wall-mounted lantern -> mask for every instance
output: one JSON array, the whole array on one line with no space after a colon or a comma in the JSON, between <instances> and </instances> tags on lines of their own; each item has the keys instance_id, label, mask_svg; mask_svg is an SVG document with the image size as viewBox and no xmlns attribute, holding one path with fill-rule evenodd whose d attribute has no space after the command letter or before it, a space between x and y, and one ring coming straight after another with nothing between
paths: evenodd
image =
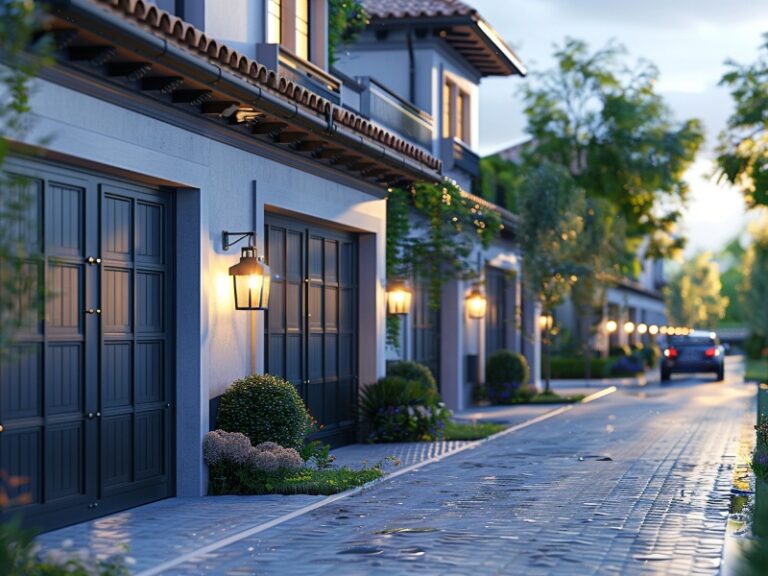
<instances>
[{"instance_id":1,"label":"wall-mounted lantern","mask_svg":"<svg viewBox=\"0 0 768 576\"><path fill-rule=\"evenodd\" d=\"M659 333L659 329L660 330L658 325L650 325L648 328L648 330L649 334L653 335L657 335Z\"/></svg>"},{"instance_id":2,"label":"wall-mounted lantern","mask_svg":"<svg viewBox=\"0 0 768 576\"><path fill-rule=\"evenodd\" d=\"M487 300L485 295L481 291L476 285L465 299L465 304L469 318L474 319L481 319L486 315L487 305Z\"/></svg>"},{"instance_id":3,"label":"wall-mounted lantern","mask_svg":"<svg viewBox=\"0 0 768 576\"><path fill-rule=\"evenodd\" d=\"M387 284L387 310L390 315L405 315L409 313L412 299L412 291L404 280L393 280Z\"/></svg>"},{"instance_id":4,"label":"wall-mounted lantern","mask_svg":"<svg viewBox=\"0 0 768 576\"><path fill-rule=\"evenodd\" d=\"M630 321L629 321L625 323L623 327L625 332L628 334L632 334L635 330L636 327L634 323Z\"/></svg>"},{"instance_id":5,"label":"wall-mounted lantern","mask_svg":"<svg viewBox=\"0 0 768 576\"><path fill-rule=\"evenodd\" d=\"M549 314L543 314L539 316L539 326L542 331L551 331L554 323L553 315Z\"/></svg>"},{"instance_id":6,"label":"wall-mounted lantern","mask_svg":"<svg viewBox=\"0 0 768 576\"><path fill-rule=\"evenodd\" d=\"M642 324L638 324L636 329L638 334L643 335L647 333L649 329L648 325L644 323L640 323Z\"/></svg>"},{"instance_id":7,"label":"wall-mounted lantern","mask_svg":"<svg viewBox=\"0 0 768 576\"><path fill-rule=\"evenodd\" d=\"M610 334L616 332L618 328L618 323L614 320L608 320L605 324L605 328L606 332Z\"/></svg>"},{"instance_id":8,"label":"wall-mounted lantern","mask_svg":"<svg viewBox=\"0 0 768 576\"><path fill-rule=\"evenodd\" d=\"M233 284L236 310L266 310L268 306L271 279L269 267L264 263L263 258L258 256L255 245L255 232L222 232L223 240L223 249L227 250L232 246L249 237L249 245L241 249L241 255L239 263L229 268L229 274L233 279ZM230 241L230 236L239 236L234 241Z\"/></svg>"}]
</instances>

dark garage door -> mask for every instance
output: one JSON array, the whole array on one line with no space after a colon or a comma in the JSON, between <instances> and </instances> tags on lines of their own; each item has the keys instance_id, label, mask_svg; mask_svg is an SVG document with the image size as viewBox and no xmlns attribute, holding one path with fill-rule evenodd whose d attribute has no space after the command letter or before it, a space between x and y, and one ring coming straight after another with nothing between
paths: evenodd
<instances>
[{"instance_id":1,"label":"dark garage door","mask_svg":"<svg viewBox=\"0 0 768 576\"><path fill-rule=\"evenodd\" d=\"M285 378L294 384L304 400L310 412L323 427L316 437L335 446L356 441L357 372L357 244L355 235L272 216L268 217L266 226L267 258L273 277L266 323L266 368L268 373Z\"/></svg>"},{"instance_id":2,"label":"dark garage door","mask_svg":"<svg viewBox=\"0 0 768 576\"><path fill-rule=\"evenodd\" d=\"M5 471L8 496L24 503L9 510L7 514L23 511L27 523L47 529L80 521L171 495L172 369L172 313L168 297L173 281L171 266L171 198L168 193L114 182L88 174L18 161L8 169L27 176L32 218L37 222L20 236L28 253L40 255L37 261L47 291L44 316L31 324L15 346L4 355L0 367L0 470ZM8 486L7 478L21 478L21 486Z\"/></svg>"}]
</instances>

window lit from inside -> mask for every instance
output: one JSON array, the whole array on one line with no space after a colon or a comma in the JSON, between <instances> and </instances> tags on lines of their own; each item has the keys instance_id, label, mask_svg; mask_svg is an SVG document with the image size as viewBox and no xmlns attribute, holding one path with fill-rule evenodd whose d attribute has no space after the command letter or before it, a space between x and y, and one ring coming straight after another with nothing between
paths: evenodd
<instances>
[{"instance_id":1,"label":"window lit from inside","mask_svg":"<svg viewBox=\"0 0 768 576\"><path fill-rule=\"evenodd\" d=\"M281 30L282 4L282 0L268 0L267 29L267 43L280 44L282 39Z\"/></svg>"},{"instance_id":2,"label":"window lit from inside","mask_svg":"<svg viewBox=\"0 0 768 576\"><path fill-rule=\"evenodd\" d=\"M309 0L296 0L296 36L295 55L308 61L309 57Z\"/></svg>"}]
</instances>

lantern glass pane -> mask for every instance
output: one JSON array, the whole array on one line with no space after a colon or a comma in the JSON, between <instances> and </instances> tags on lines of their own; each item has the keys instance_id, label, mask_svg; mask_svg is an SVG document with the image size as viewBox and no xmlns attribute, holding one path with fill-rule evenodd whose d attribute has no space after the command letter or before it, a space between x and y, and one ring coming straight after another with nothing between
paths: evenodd
<instances>
[{"instance_id":1,"label":"lantern glass pane","mask_svg":"<svg viewBox=\"0 0 768 576\"><path fill-rule=\"evenodd\" d=\"M408 314L410 308L412 295L410 291L401 288L397 288L387 292L387 296L388 314L401 315Z\"/></svg>"}]
</instances>

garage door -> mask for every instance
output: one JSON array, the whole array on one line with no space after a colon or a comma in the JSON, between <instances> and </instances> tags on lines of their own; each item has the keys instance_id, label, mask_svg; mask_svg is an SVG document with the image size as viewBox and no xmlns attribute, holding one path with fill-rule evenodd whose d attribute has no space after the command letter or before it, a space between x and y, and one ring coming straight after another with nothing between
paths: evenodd
<instances>
[{"instance_id":1,"label":"garage door","mask_svg":"<svg viewBox=\"0 0 768 576\"><path fill-rule=\"evenodd\" d=\"M16 503L5 516L21 511L27 523L47 529L69 524L169 496L172 492L172 311L168 300L173 281L171 266L171 196L165 192L107 180L96 175L22 162L10 164L9 169L25 176L34 225L19 234L28 253L40 256L29 263L38 267L46 292L44 310L26 329L18 344L7 350L0 361L0 470L4 471L7 496Z\"/></svg>"},{"instance_id":2,"label":"garage door","mask_svg":"<svg viewBox=\"0 0 768 576\"><path fill-rule=\"evenodd\" d=\"M335 446L356 441L357 373L357 241L354 235L303 223L299 221L270 217L267 221L267 256L272 276L272 285L266 324L266 364L267 372L287 379L295 385L311 413L323 427L316 437Z\"/></svg>"}]
</instances>

